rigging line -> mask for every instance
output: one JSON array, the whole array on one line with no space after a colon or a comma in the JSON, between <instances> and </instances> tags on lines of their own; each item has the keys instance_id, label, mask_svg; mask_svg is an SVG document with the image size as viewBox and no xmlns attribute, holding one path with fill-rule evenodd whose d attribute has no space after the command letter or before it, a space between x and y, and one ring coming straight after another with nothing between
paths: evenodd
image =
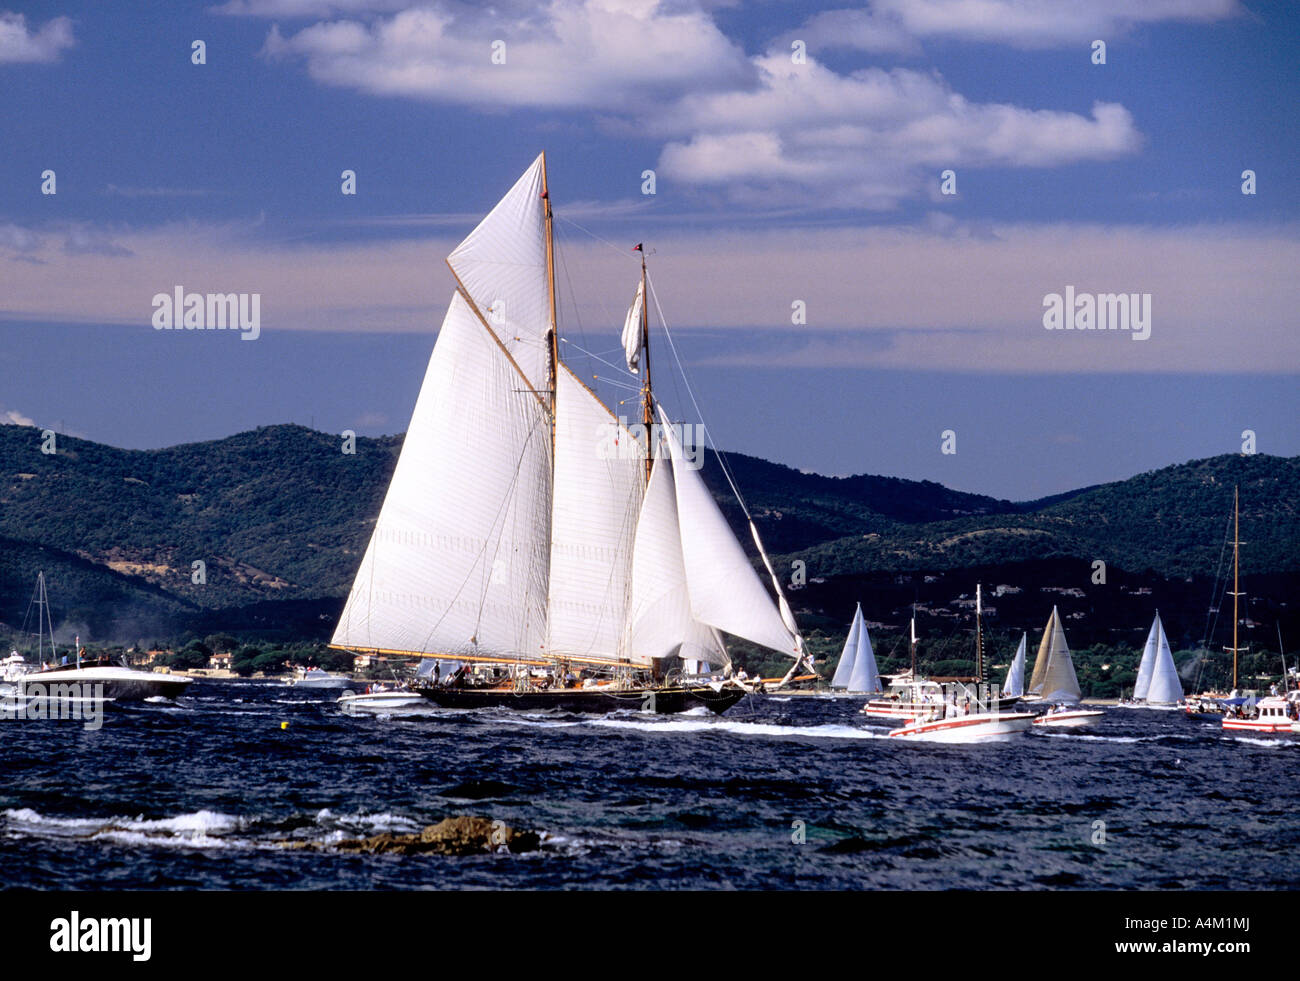
<instances>
[{"instance_id":1,"label":"rigging line","mask_svg":"<svg viewBox=\"0 0 1300 981\"><path fill-rule=\"evenodd\" d=\"M652 282L647 275L647 285L655 306L663 332L667 338L676 363L684 381L697 417L704 423L704 416L695 397L694 391L665 319ZM726 461L713 440L708 425L704 425L721 468L747 520L752 521L752 517L744 499L737 487Z\"/></svg>"},{"instance_id":2,"label":"rigging line","mask_svg":"<svg viewBox=\"0 0 1300 981\"><path fill-rule=\"evenodd\" d=\"M567 340L566 338L560 337L561 342L574 347L581 353L625 375L629 378L637 378L626 369L588 350L575 342ZM601 381L606 381L608 378L602 378Z\"/></svg>"},{"instance_id":3,"label":"rigging line","mask_svg":"<svg viewBox=\"0 0 1300 981\"><path fill-rule=\"evenodd\" d=\"M605 245L626 259L630 259L634 262L640 261L635 256L631 256L625 249L603 238L577 222L560 214L553 213L553 217L557 218L571 225Z\"/></svg>"}]
</instances>

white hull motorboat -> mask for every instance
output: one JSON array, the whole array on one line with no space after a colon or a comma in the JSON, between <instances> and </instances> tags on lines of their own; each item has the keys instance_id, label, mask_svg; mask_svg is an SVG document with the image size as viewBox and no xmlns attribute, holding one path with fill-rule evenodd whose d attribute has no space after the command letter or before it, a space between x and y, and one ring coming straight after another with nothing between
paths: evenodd
<instances>
[{"instance_id":1,"label":"white hull motorboat","mask_svg":"<svg viewBox=\"0 0 1300 981\"><path fill-rule=\"evenodd\" d=\"M352 680L348 675L328 672L318 668L313 668L305 671L299 671L294 678L287 683L293 687L309 689L342 689L347 688L352 684Z\"/></svg>"},{"instance_id":2,"label":"white hull motorboat","mask_svg":"<svg viewBox=\"0 0 1300 981\"><path fill-rule=\"evenodd\" d=\"M172 675L168 675L115 666L66 666L31 672L15 679L16 692L28 698L54 697L65 698L88 698L99 695L106 700L123 701L140 701L155 697L173 699L185 693L193 679Z\"/></svg>"},{"instance_id":3,"label":"white hull motorboat","mask_svg":"<svg viewBox=\"0 0 1300 981\"><path fill-rule=\"evenodd\" d=\"M1105 713L1100 710L1066 709L1046 713L1034 719L1032 724L1036 726L1058 728L1071 728L1092 726L1098 723Z\"/></svg>"},{"instance_id":4,"label":"white hull motorboat","mask_svg":"<svg viewBox=\"0 0 1300 981\"><path fill-rule=\"evenodd\" d=\"M340 710L350 713L383 713L395 711L401 711L429 706L429 702L419 693L404 689L360 693L346 692L337 699Z\"/></svg>"},{"instance_id":5,"label":"white hull motorboat","mask_svg":"<svg viewBox=\"0 0 1300 981\"><path fill-rule=\"evenodd\" d=\"M1024 732L1033 722L1034 716L1030 713L989 713L950 716L946 718L917 719L889 733L890 737L900 737L918 741L952 743L964 743L1003 740Z\"/></svg>"}]
</instances>

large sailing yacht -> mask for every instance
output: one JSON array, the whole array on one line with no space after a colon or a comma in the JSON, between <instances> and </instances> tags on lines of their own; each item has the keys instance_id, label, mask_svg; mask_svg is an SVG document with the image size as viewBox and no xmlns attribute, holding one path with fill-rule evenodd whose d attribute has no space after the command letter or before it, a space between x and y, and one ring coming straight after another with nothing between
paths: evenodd
<instances>
[{"instance_id":1,"label":"large sailing yacht","mask_svg":"<svg viewBox=\"0 0 1300 981\"><path fill-rule=\"evenodd\" d=\"M641 249L641 279L622 334L629 372L640 380L640 422L624 426L558 355L551 203L543 153L447 260L457 285L437 339L390 486L331 643L341 649L436 658L453 669L416 686L422 695L440 706L607 711L621 707L671 713L702 705L720 713L755 688L733 672L723 632L790 656L789 680L808 658L799 631L751 519L750 530L775 591L769 593L729 526L651 388L646 255ZM720 665L715 677L698 677L689 665Z\"/></svg>"}]
</instances>

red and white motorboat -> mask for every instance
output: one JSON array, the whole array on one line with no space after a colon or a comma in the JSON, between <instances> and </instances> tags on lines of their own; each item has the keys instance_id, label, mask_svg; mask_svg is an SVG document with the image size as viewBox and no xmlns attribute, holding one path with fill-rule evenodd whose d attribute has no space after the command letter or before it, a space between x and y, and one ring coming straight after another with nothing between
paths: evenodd
<instances>
[{"instance_id":1,"label":"red and white motorboat","mask_svg":"<svg viewBox=\"0 0 1300 981\"><path fill-rule=\"evenodd\" d=\"M1091 710L1069 707L1060 707L1049 711L1033 720L1034 726L1070 728L1095 725L1105 713L1100 710Z\"/></svg>"},{"instance_id":2,"label":"red and white motorboat","mask_svg":"<svg viewBox=\"0 0 1300 981\"><path fill-rule=\"evenodd\" d=\"M954 743L961 743L1002 740L1023 732L1028 729L1034 718L1033 713L1015 712L979 712L964 714L954 706L948 705L945 711L937 711L912 720L903 726L890 732L890 737L903 737L918 741Z\"/></svg>"},{"instance_id":3,"label":"red and white motorboat","mask_svg":"<svg viewBox=\"0 0 1300 981\"><path fill-rule=\"evenodd\" d=\"M1291 713L1291 706L1286 698L1279 696L1269 696L1257 701L1255 715L1246 717L1239 717L1229 714L1224 715L1221 728L1228 730L1262 733L1291 733L1296 720Z\"/></svg>"}]
</instances>

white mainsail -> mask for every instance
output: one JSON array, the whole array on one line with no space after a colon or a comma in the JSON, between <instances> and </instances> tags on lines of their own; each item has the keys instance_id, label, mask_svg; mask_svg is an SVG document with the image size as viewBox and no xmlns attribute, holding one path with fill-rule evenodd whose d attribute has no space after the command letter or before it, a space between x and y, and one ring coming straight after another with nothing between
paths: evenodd
<instances>
[{"instance_id":1,"label":"white mainsail","mask_svg":"<svg viewBox=\"0 0 1300 981\"><path fill-rule=\"evenodd\" d=\"M1058 610L1054 607L1044 632L1030 682L1030 693L1049 701L1077 702L1082 694L1073 665Z\"/></svg>"},{"instance_id":2,"label":"white mainsail","mask_svg":"<svg viewBox=\"0 0 1300 981\"><path fill-rule=\"evenodd\" d=\"M549 416L459 293L453 297L431 358L388 492L332 641L337 646L408 652L540 656L546 639L551 487Z\"/></svg>"},{"instance_id":3,"label":"white mainsail","mask_svg":"<svg viewBox=\"0 0 1300 981\"><path fill-rule=\"evenodd\" d=\"M548 609L549 654L608 658L624 653L632 571L633 544L644 490L645 449L567 368L562 365L557 378L554 478ZM637 663L649 664L648 657L641 656Z\"/></svg>"},{"instance_id":4,"label":"white mainsail","mask_svg":"<svg viewBox=\"0 0 1300 981\"><path fill-rule=\"evenodd\" d=\"M831 688L848 688L852 675L858 647L858 635L864 628L859 604L855 612L847 638L831 682Z\"/></svg>"},{"instance_id":5,"label":"white mainsail","mask_svg":"<svg viewBox=\"0 0 1300 981\"><path fill-rule=\"evenodd\" d=\"M881 688L879 675L866 624L862 617L861 609L859 603L854 621L859 627L856 639L856 650L854 656L852 672L847 685L848 692L878 692Z\"/></svg>"},{"instance_id":6,"label":"white mainsail","mask_svg":"<svg viewBox=\"0 0 1300 981\"><path fill-rule=\"evenodd\" d=\"M1148 684L1143 695L1148 704L1174 704L1183 697L1183 691L1167 636L1163 629L1163 625L1157 612L1153 627L1157 637Z\"/></svg>"},{"instance_id":7,"label":"white mainsail","mask_svg":"<svg viewBox=\"0 0 1300 981\"><path fill-rule=\"evenodd\" d=\"M1146 700L1159 643L1158 614L1153 622L1148 635L1139 667L1133 695L1135 700Z\"/></svg>"},{"instance_id":8,"label":"white mainsail","mask_svg":"<svg viewBox=\"0 0 1300 981\"><path fill-rule=\"evenodd\" d=\"M1024 690L1027 644L1027 634L1023 633L1003 686L1002 694L1007 697L1024 696Z\"/></svg>"}]
</instances>

